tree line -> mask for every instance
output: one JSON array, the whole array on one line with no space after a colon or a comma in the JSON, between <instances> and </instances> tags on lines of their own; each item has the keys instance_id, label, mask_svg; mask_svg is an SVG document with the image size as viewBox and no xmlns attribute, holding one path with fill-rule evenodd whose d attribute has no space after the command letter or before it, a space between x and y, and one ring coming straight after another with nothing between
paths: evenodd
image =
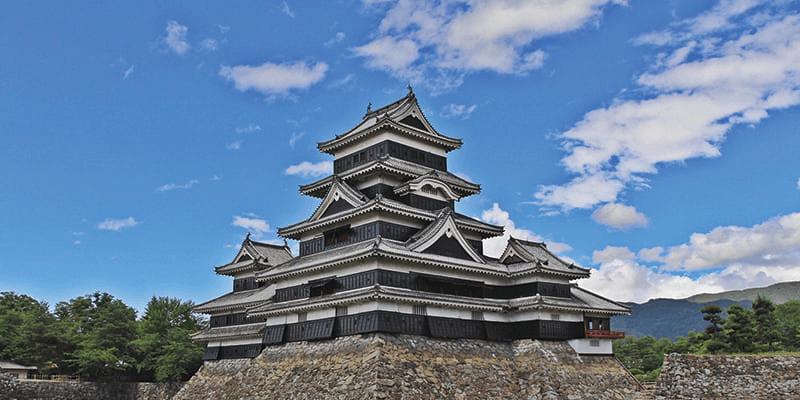
<instances>
[{"instance_id":1,"label":"tree line","mask_svg":"<svg viewBox=\"0 0 800 400\"><path fill-rule=\"evenodd\" d=\"M207 322L192 313L193 302L165 297L153 297L148 303L142 317L137 319L137 311L109 294L98 292L58 303L52 312L47 302L41 302L27 295L3 291L0 295L0 359L37 367L42 374L80 375L83 379L105 381L170 381L185 380L192 376L202 364L204 345L190 342L189 335L207 327Z\"/></svg>"},{"instance_id":2,"label":"tree line","mask_svg":"<svg viewBox=\"0 0 800 400\"><path fill-rule=\"evenodd\" d=\"M701 307L702 318L710 324L699 334L693 330L685 337L681 336L674 342L668 338L656 339L652 336L638 338L631 336L613 342L614 355L635 375L642 380L656 380L661 370L664 354L678 353L685 354L754 354L780 351L789 352L800 352L800 301L794 300L777 305L768 299L759 296L756 300L751 302L752 310L737 304L731 304L725 311L719 305L711 304Z\"/></svg>"}]
</instances>

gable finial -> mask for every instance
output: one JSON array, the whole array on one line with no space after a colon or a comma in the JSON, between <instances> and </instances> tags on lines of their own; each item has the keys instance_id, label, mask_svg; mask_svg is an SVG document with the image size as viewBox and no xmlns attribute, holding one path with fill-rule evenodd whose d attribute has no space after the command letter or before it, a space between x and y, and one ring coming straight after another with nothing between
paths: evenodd
<instances>
[{"instance_id":1,"label":"gable finial","mask_svg":"<svg viewBox=\"0 0 800 400\"><path fill-rule=\"evenodd\" d=\"M411 85L410 82L407 86L407 88L409 92L409 94L412 94L413 92L413 90Z\"/></svg>"},{"instance_id":2,"label":"gable finial","mask_svg":"<svg viewBox=\"0 0 800 400\"><path fill-rule=\"evenodd\" d=\"M249 240L249 239L251 235L251 234L249 231L245 239L245 240Z\"/></svg>"},{"instance_id":3,"label":"gable finial","mask_svg":"<svg viewBox=\"0 0 800 400\"><path fill-rule=\"evenodd\" d=\"M286 248L290 247L288 245L287 239L285 238L283 239L284 245L284 247L288 247Z\"/></svg>"},{"instance_id":4,"label":"gable finial","mask_svg":"<svg viewBox=\"0 0 800 400\"><path fill-rule=\"evenodd\" d=\"M369 102L367 108L366 112L369 113L371 112L371 108L372 104L373 103Z\"/></svg>"}]
</instances>

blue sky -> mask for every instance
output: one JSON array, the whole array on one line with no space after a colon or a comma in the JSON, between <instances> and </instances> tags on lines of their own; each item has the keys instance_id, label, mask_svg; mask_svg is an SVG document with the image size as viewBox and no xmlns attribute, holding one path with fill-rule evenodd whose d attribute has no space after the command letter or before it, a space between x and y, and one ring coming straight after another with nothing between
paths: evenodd
<instances>
[{"instance_id":1,"label":"blue sky","mask_svg":"<svg viewBox=\"0 0 800 400\"><path fill-rule=\"evenodd\" d=\"M595 270L582 286L618 300L634 301L760 286L800 279L800 79L800 8L795 1L726 0L626 1L381 1L287 2L13 2L0 18L0 290L22 292L52 304L96 291L107 291L140 311L153 294L202 302L231 290L230 278L214 276L213 267L230 262L248 230L257 240L282 242L275 230L308 218L320 200L300 196L296 188L331 173L331 157L318 152L315 145L349 129L360 120L370 102L376 108L404 96L410 82L428 119L441 133L464 140L462 149L449 153L449 170L482 186L483 191L456 204L459 212L499 224L516 237L546 241L559 255ZM496 254L504 243L492 239L486 251Z\"/></svg>"}]
</instances>

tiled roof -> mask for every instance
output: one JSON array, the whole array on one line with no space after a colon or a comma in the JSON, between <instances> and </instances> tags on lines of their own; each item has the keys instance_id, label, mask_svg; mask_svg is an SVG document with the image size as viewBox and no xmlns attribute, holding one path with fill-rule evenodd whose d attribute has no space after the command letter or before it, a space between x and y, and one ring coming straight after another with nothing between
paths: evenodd
<instances>
[{"instance_id":1,"label":"tiled roof","mask_svg":"<svg viewBox=\"0 0 800 400\"><path fill-rule=\"evenodd\" d=\"M630 315L630 308L626 306L606 299L574 286L572 298L564 298L538 295L519 299L500 299L476 298L418 291L376 284L372 286L336 293L329 296L299 299L285 302L268 304L249 310L249 315L264 317L331 307L361 302L368 300L386 300L399 303L411 303L477 311L489 311L498 312L515 309L540 309L589 312L612 315Z\"/></svg>"},{"instance_id":2,"label":"tiled roof","mask_svg":"<svg viewBox=\"0 0 800 400\"><path fill-rule=\"evenodd\" d=\"M548 250L545 244L541 242L535 242L518 239L511 237L503 254L500 258L500 261L505 263L511 273L522 275L536 272L547 273L566 276L574 278L584 278L589 277L590 269L577 266L573 264L568 264ZM519 257L522 262L509 262L513 256Z\"/></svg>"},{"instance_id":3,"label":"tiled roof","mask_svg":"<svg viewBox=\"0 0 800 400\"><path fill-rule=\"evenodd\" d=\"M317 220L308 220L292 225L278 229L278 236L294 239L299 239L302 234L306 232L334 225L359 215L377 211L387 212L428 222L435 221L438 212L420 209L379 195L358 207L340 212ZM460 228L467 229L478 233L485 237L489 237L502 235L504 228L493 225L459 214L455 214L455 220Z\"/></svg>"},{"instance_id":4,"label":"tiled roof","mask_svg":"<svg viewBox=\"0 0 800 400\"><path fill-rule=\"evenodd\" d=\"M408 95L388 105L373 111L369 109L360 123L348 131L332 139L318 144L318 148L321 152L332 153L337 148L385 129L392 129L402 134L433 143L442 147L447 151L459 148L463 142L459 139L451 138L438 133L427 120L419 106L413 92L409 91ZM411 114L417 119L423 128L402 122Z\"/></svg>"},{"instance_id":5,"label":"tiled roof","mask_svg":"<svg viewBox=\"0 0 800 400\"><path fill-rule=\"evenodd\" d=\"M260 323L239 325L220 327L208 328L200 332L194 334L190 336L193 341L208 341L226 339L236 339L258 337L262 335L266 325L265 321Z\"/></svg>"},{"instance_id":6,"label":"tiled roof","mask_svg":"<svg viewBox=\"0 0 800 400\"><path fill-rule=\"evenodd\" d=\"M235 261L221 266L215 267L215 272L220 275L228 275L232 276L236 274L248 271L265 269L282 263L292 259L291 251L287 245L277 245L250 240L249 235L243 242L239 254L245 252L252 257L245 260Z\"/></svg>"},{"instance_id":7,"label":"tiled roof","mask_svg":"<svg viewBox=\"0 0 800 400\"><path fill-rule=\"evenodd\" d=\"M630 307L610 300L581 288L573 284L571 290L571 297L567 298L548 296L542 296L538 295L529 297L509 300L511 306L521 310L532 309L576 310L586 312L593 312L614 315L630 315Z\"/></svg>"},{"instance_id":8,"label":"tiled roof","mask_svg":"<svg viewBox=\"0 0 800 400\"><path fill-rule=\"evenodd\" d=\"M192 310L197 313L203 313L210 314L210 313L227 311L239 309L243 310L248 307L263 303L273 297L275 293L275 288L273 284L269 286L245 291L231 292L219 297L195 306Z\"/></svg>"},{"instance_id":9,"label":"tiled roof","mask_svg":"<svg viewBox=\"0 0 800 400\"><path fill-rule=\"evenodd\" d=\"M416 179L433 171L432 169L415 163L385 155L375 160L357 167L336 176L345 181L376 171L387 172L403 176L407 178ZM470 182L446 171L440 171L436 170L437 178L449 186L462 197L480 193L482 186ZM333 175L307 185L301 185L299 190L301 194L321 198L325 196L334 179Z\"/></svg>"}]
</instances>

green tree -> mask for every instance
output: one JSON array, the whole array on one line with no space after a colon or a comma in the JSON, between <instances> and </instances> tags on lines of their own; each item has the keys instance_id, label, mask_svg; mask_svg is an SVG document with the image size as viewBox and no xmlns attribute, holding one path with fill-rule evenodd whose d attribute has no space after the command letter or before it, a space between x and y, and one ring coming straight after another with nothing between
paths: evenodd
<instances>
[{"instance_id":1,"label":"green tree","mask_svg":"<svg viewBox=\"0 0 800 400\"><path fill-rule=\"evenodd\" d=\"M66 345L63 339L63 334L60 330L55 317L50 311L47 303L38 301L27 295L20 295L13 292L1 292L0 297L0 359L14 360L25 365L35 366L42 370L49 370L50 366L60 364L62 355Z\"/></svg>"},{"instance_id":2,"label":"green tree","mask_svg":"<svg viewBox=\"0 0 800 400\"><path fill-rule=\"evenodd\" d=\"M612 343L615 356L635 375L641 379L654 380L658 377L658 372L653 372L660 369L663 363L665 350L670 348L672 343L668 338L664 338L657 340L652 336L646 336L638 339L634 336L630 336L623 339L617 340Z\"/></svg>"},{"instance_id":3,"label":"green tree","mask_svg":"<svg viewBox=\"0 0 800 400\"><path fill-rule=\"evenodd\" d=\"M701 313L705 314L703 320L708 321L709 325L705 329L702 337L705 341L704 345L707 351L714 354L724 349L726 345L724 338L724 331L722 327L726 321L722 316L722 308L718 305L712 303L701 308Z\"/></svg>"},{"instance_id":4,"label":"green tree","mask_svg":"<svg viewBox=\"0 0 800 400\"><path fill-rule=\"evenodd\" d=\"M755 341L766 346L771 353L775 351L773 343L779 341L781 337L778 321L775 312L775 305L768 299L758 295L757 299L751 303L755 315L756 331Z\"/></svg>"},{"instance_id":5,"label":"green tree","mask_svg":"<svg viewBox=\"0 0 800 400\"><path fill-rule=\"evenodd\" d=\"M751 353L755 351L755 347L754 343L756 336L754 313L752 310L745 308L738 304L731 304L726 311L728 318L724 325L727 335L727 341L732 351L744 353Z\"/></svg>"},{"instance_id":6,"label":"green tree","mask_svg":"<svg viewBox=\"0 0 800 400\"><path fill-rule=\"evenodd\" d=\"M191 342L189 335L199 331L205 326L203 321L192 313L193 303L165 297L153 297L148 304L143 318L138 322L139 338L133 343L141 355L141 360L138 366L142 378L148 380L165 381L186 380L197 371L202 364L202 357L205 345Z\"/></svg>"},{"instance_id":7,"label":"green tree","mask_svg":"<svg viewBox=\"0 0 800 400\"><path fill-rule=\"evenodd\" d=\"M781 332L781 340L787 350L800 350L800 301L792 300L776 306L775 315L779 323L779 328Z\"/></svg>"},{"instance_id":8,"label":"green tree","mask_svg":"<svg viewBox=\"0 0 800 400\"><path fill-rule=\"evenodd\" d=\"M67 329L67 335L74 347L67 360L73 372L97 380L121 380L130 379L135 368L136 362L131 344L136 337L136 311L108 293L97 292L91 295L82 296L69 301L58 303L55 311L58 318Z\"/></svg>"}]
</instances>

